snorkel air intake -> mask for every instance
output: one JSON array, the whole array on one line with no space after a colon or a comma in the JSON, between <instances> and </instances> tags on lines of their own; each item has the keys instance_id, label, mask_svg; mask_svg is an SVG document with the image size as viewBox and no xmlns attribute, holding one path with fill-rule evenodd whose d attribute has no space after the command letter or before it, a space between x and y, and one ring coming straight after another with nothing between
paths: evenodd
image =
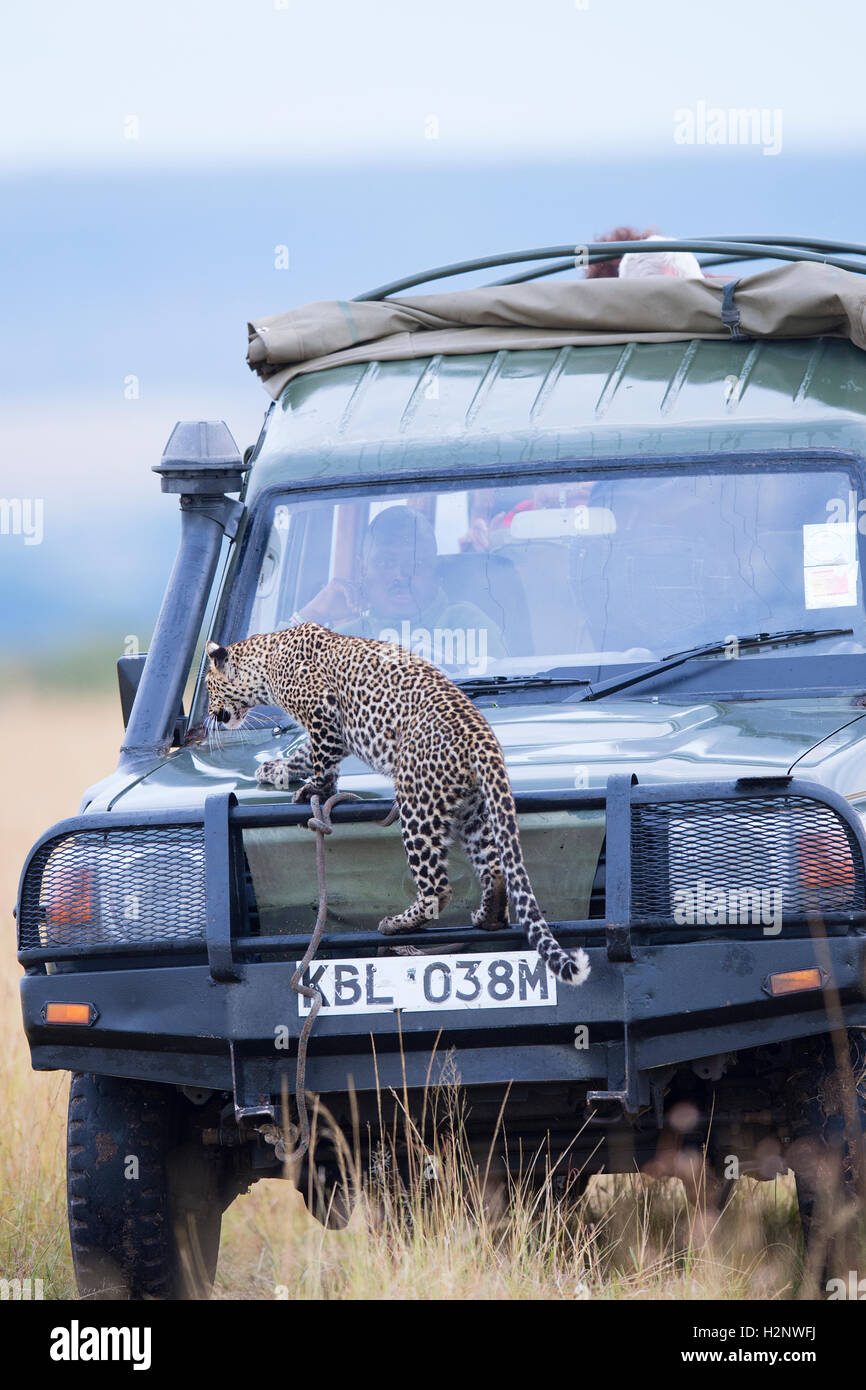
<instances>
[{"instance_id":1,"label":"snorkel air intake","mask_svg":"<svg viewBox=\"0 0 866 1390\"><path fill-rule=\"evenodd\" d=\"M240 493L250 464L242 459L230 430L223 421L183 421L176 423L159 464L153 470L161 476L162 492L180 494L181 533L178 551L137 687L117 768L127 770L165 752L171 745L181 708L182 696L216 569L223 537L233 539L245 507L225 494Z\"/></svg>"}]
</instances>

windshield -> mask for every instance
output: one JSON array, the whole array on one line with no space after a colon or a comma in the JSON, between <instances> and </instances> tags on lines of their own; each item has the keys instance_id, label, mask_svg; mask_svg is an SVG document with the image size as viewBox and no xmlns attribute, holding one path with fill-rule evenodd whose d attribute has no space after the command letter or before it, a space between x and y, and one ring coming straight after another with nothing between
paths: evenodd
<instances>
[{"instance_id":1,"label":"windshield","mask_svg":"<svg viewBox=\"0 0 866 1390\"><path fill-rule=\"evenodd\" d=\"M231 638L280 629L300 620L323 622L341 632L399 642L423 654L455 677L504 676L642 662L734 634L793 628L851 627L852 637L829 639L821 651L866 651L858 558L859 483L844 469L739 466L735 470L578 473L471 486L443 484L424 490L365 490L361 496L275 497L244 561L242 611ZM808 646L771 649L791 657L811 653ZM755 660L771 654L764 648L748 656Z\"/></svg>"}]
</instances>

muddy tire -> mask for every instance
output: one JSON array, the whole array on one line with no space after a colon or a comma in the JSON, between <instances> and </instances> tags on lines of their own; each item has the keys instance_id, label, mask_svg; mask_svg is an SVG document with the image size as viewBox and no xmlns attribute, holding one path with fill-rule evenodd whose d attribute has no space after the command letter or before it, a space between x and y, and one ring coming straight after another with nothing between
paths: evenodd
<instances>
[{"instance_id":1,"label":"muddy tire","mask_svg":"<svg viewBox=\"0 0 866 1390\"><path fill-rule=\"evenodd\" d=\"M74 1272L80 1296L86 1299L200 1299L209 1297L216 1269L222 1213L239 1189L226 1175L220 1150L207 1150L188 1122L193 1108L175 1088L152 1083L79 1073L72 1077L69 1098L67 1158L68 1215Z\"/></svg>"}]
</instances>

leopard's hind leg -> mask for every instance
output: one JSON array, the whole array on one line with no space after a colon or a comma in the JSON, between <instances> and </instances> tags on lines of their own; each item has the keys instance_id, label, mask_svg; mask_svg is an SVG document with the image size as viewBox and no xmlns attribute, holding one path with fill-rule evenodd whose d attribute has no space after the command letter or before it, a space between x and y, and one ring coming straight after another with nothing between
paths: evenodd
<instances>
[{"instance_id":1,"label":"leopard's hind leg","mask_svg":"<svg viewBox=\"0 0 866 1390\"><path fill-rule=\"evenodd\" d=\"M485 802L480 793L474 791L461 807L456 821L455 832L461 841L481 886L482 894L480 906L472 915L473 926L489 930L494 930L508 924L508 897L503 871Z\"/></svg>"},{"instance_id":2,"label":"leopard's hind leg","mask_svg":"<svg viewBox=\"0 0 866 1390\"><path fill-rule=\"evenodd\" d=\"M447 872L448 850L452 837L458 798L441 793L424 793L420 795L397 786L397 799L400 810L402 840L417 891L417 898L404 912L384 918L379 924L379 931L385 935L395 935L423 928L428 921L436 919L449 903L452 895Z\"/></svg>"}]
</instances>

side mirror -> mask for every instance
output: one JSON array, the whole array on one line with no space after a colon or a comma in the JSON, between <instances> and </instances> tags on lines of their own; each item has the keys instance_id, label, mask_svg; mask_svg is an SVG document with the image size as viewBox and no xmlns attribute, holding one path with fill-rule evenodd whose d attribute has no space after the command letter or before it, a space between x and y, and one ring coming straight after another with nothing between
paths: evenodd
<instances>
[{"instance_id":1,"label":"side mirror","mask_svg":"<svg viewBox=\"0 0 866 1390\"><path fill-rule=\"evenodd\" d=\"M134 656L121 656L117 661L118 682L124 730L128 725L137 691L144 671L147 653L142 653ZM179 746L185 737L187 721L181 702L175 723L172 739L172 746Z\"/></svg>"}]
</instances>

